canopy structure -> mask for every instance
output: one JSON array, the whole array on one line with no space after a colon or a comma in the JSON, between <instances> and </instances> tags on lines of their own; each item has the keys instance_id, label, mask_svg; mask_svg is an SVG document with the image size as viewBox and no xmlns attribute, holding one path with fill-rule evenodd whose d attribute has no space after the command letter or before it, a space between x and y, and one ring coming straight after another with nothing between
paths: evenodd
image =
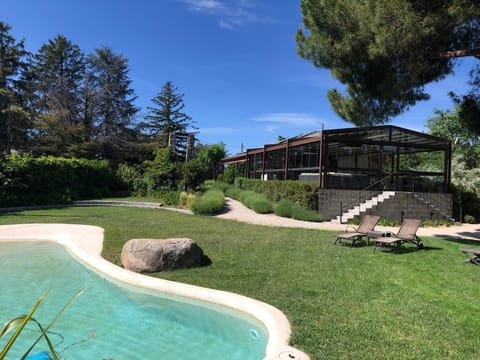
<instances>
[{"instance_id":1,"label":"canopy structure","mask_svg":"<svg viewBox=\"0 0 480 360\"><path fill-rule=\"evenodd\" d=\"M316 182L320 188L341 189L356 189L377 188L402 191L448 192L450 185L451 159L451 142L445 139L391 125L370 127L352 128L316 131L301 135L273 144L269 144L223 159L223 164L245 163L245 176L249 178L260 178L266 180L300 180Z\"/></svg>"}]
</instances>

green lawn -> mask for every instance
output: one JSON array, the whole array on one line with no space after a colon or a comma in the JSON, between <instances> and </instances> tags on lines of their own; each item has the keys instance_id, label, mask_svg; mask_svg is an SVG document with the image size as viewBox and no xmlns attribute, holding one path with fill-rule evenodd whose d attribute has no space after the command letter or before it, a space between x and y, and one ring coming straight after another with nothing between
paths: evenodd
<instances>
[{"instance_id":1,"label":"green lawn","mask_svg":"<svg viewBox=\"0 0 480 360\"><path fill-rule=\"evenodd\" d=\"M198 243L212 260L212 265L204 268L155 274L162 278L235 292L267 302L282 310L290 320L293 328L292 345L305 351L314 359L476 359L480 343L480 268L463 262L464 256L458 249L467 244L435 238L424 238L425 249L420 251L408 251L397 254L374 251L372 246L353 248L333 245L334 239L333 233L324 231L263 227L154 209L91 207L19 212L0 215L0 224L43 222L76 223L98 225L106 228L104 256L117 264L122 244L130 238L190 237Z\"/></svg>"}]
</instances>

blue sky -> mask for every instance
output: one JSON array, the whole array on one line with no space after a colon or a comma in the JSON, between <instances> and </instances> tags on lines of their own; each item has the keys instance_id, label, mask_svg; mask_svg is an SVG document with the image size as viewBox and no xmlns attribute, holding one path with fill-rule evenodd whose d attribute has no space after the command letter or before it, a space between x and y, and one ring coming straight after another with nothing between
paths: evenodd
<instances>
[{"instance_id":1,"label":"blue sky","mask_svg":"<svg viewBox=\"0 0 480 360\"><path fill-rule=\"evenodd\" d=\"M2 20L12 26L12 33L17 39L24 38L27 49L35 53L40 46L59 34L63 34L86 53L92 52L94 48L106 45L129 59L130 75L132 86L138 96L137 105L142 108L138 116L146 115L146 107L152 105L150 101L160 90L166 81L172 81L184 95L185 111L195 120L200 132L198 136L201 142L208 144L223 142L231 155L243 149L252 148L275 142L278 136L290 137L313 130L351 127L352 125L340 119L331 109L325 94L330 88L343 88L330 74L328 70L315 68L307 61L297 56L295 34L301 23L300 0L26 0L2 0ZM424 132L426 120L434 114L434 109L448 110L454 106L447 95L449 91L465 92L471 60L461 60L454 75L427 87L432 99L419 104L392 121L396 125Z\"/></svg>"}]
</instances>

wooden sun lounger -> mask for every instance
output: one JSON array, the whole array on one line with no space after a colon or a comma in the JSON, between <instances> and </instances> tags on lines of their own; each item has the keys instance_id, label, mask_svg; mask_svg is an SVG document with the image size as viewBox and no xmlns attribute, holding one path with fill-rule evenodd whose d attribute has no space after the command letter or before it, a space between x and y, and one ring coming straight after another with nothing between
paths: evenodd
<instances>
[{"instance_id":1,"label":"wooden sun lounger","mask_svg":"<svg viewBox=\"0 0 480 360\"><path fill-rule=\"evenodd\" d=\"M461 248L460 251L464 252L469 258L464 261L467 262L480 266L480 249L476 248Z\"/></svg>"},{"instance_id":2,"label":"wooden sun lounger","mask_svg":"<svg viewBox=\"0 0 480 360\"><path fill-rule=\"evenodd\" d=\"M351 241L351 247L355 246L356 242L363 240L364 237L366 237L369 244L369 237L375 237L375 234L380 232L375 232L374 229L380 218L379 216L368 215L364 215L358 227L347 226L345 233L337 234L334 244L341 243L346 240ZM348 232L350 228L352 231Z\"/></svg>"},{"instance_id":3,"label":"wooden sun lounger","mask_svg":"<svg viewBox=\"0 0 480 360\"><path fill-rule=\"evenodd\" d=\"M417 219L404 219L396 235L392 233L392 236L388 237L380 237L375 240L375 249L382 247L389 247L393 250L400 247L404 243L414 243L418 249L424 248L422 242L421 244L421 240L416 234L416 233L421 224L421 220Z\"/></svg>"}]
</instances>

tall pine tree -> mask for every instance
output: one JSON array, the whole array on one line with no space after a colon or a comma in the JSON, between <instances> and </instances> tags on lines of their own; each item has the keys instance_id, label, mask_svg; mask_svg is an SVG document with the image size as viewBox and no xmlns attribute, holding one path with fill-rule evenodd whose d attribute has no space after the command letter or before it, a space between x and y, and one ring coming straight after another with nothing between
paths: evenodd
<instances>
[{"instance_id":1,"label":"tall pine tree","mask_svg":"<svg viewBox=\"0 0 480 360\"><path fill-rule=\"evenodd\" d=\"M102 47L95 50L94 54L89 55L87 59L89 69L85 84L85 100L90 102L85 104L85 122L89 123L90 116L94 139L98 146L98 153L99 157L120 161L124 160L130 150L135 134L131 127L138 109L134 104L137 97L134 94L134 90L130 87L131 81L128 76L128 59L122 55L114 53L110 47Z\"/></svg>"},{"instance_id":2,"label":"tall pine tree","mask_svg":"<svg viewBox=\"0 0 480 360\"><path fill-rule=\"evenodd\" d=\"M36 113L36 122L38 147L35 153L77 157L85 156L89 144L85 140L87 136L81 113L82 107L82 85L85 74L85 62L84 55L78 46L74 44L62 35L58 35L53 39L44 44L34 56L30 71L34 90L33 96Z\"/></svg>"},{"instance_id":3,"label":"tall pine tree","mask_svg":"<svg viewBox=\"0 0 480 360\"><path fill-rule=\"evenodd\" d=\"M28 142L28 134L32 126L31 122L26 112L22 107L21 99L18 92L18 80L21 73L25 67L25 58L28 54L24 49L24 44L23 40L18 41L10 34L11 26L0 21L0 153L4 153L9 154L13 148L20 151L26 149Z\"/></svg>"},{"instance_id":4,"label":"tall pine tree","mask_svg":"<svg viewBox=\"0 0 480 360\"><path fill-rule=\"evenodd\" d=\"M147 129L149 133L155 141L158 141L161 147L170 147L176 154L179 161L186 161L188 154L188 148L192 142L193 132L196 128L194 122L190 116L183 112L185 106L183 100L184 94L178 93L178 88L173 85L170 80L164 84L159 94L151 100L157 107L148 107L149 113L145 118L148 122L143 123L143 127Z\"/></svg>"}]
</instances>

